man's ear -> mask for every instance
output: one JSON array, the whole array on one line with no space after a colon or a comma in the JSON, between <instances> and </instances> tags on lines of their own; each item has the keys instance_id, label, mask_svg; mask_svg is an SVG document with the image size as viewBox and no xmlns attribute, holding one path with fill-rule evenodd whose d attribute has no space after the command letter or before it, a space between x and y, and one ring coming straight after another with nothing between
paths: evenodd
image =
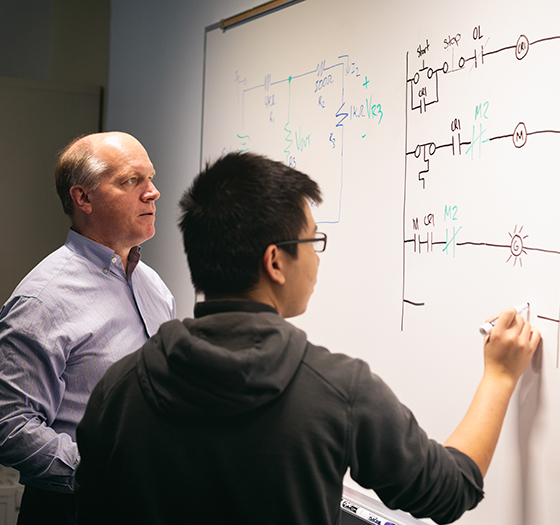
<instances>
[{"instance_id":1,"label":"man's ear","mask_svg":"<svg viewBox=\"0 0 560 525\"><path fill-rule=\"evenodd\" d=\"M281 285L285 284L286 280L285 269L286 271L286 258L289 254L279 249L276 245L272 244L267 247L262 260L265 274L274 282Z\"/></svg>"},{"instance_id":2,"label":"man's ear","mask_svg":"<svg viewBox=\"0 0 560 525\"><path fill-rule=\"evenodd\" d=\"M73 201L75 210L79 210L87 214L92 214L92 208L89 196L88 190L84 186L80 185L75 185L70 188L69 192L71 197Z\"/></svg>"}]
</instances>

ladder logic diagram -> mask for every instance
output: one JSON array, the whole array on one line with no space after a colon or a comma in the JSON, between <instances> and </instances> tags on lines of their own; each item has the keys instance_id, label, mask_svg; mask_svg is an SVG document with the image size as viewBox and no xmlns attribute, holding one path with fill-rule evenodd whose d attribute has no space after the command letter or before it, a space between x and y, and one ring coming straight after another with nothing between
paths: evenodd
<instances>
[{"instance_id":1,"label":"ladder logic diagram","mask_svg":"<svg viewBox=\"0 0 560 525\"><path fill-rule=\"evenodd\" d=\"M551 64L560 51L560 35L531 38L521 33L502 45L479 25L436 42L425 39L414 51L406 54L406 100L403 220L403 268L401 330L405 328L406 321L420 309L429 307L435 285L426 278L426 266L444 272L461 271L464 282L477 281L468 273L493 274L510 286L526 291L532 282L541 282L545 271L547 281L538 294L551 297L531 305L531 321L547 324L556 334L556 369L560 364L560 280L551 268L560 262L560 230L554 234L560 224L560 178L555 173L560 145L560 110L555 92L560 84L560 75Z\"/></svg>"}]
</instances>

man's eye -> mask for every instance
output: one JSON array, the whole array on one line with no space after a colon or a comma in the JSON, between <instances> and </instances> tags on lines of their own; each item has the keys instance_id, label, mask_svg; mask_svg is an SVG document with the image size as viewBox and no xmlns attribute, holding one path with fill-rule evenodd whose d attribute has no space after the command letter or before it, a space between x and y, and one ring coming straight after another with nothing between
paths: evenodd
<instances>
[{"instance_id":1,"label":"man's eye","mask_svg":"<svg viewBox=\"0 0 560 525\"><path fill-rule=\"evenodd\" d=\"M131 178L127 180L126 183L127 184L131 185L135 184L136 180L136 178Z\"/></svg>"}]
</instances>

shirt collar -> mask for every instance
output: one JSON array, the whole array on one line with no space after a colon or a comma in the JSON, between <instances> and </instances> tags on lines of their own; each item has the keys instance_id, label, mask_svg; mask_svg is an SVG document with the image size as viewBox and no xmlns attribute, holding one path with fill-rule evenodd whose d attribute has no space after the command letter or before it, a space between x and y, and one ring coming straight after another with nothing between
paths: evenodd
<instances>
[{"instance_id":1,"label":"shirt collar","mask_svg":"<svg viewBox=\"0 0 560 525\"><path fill-rule=\"evenodd\" d=\"M124 269L119 255L111 249L81 235L74 230L70 229L65 244L67 248L89 260L101 270L105 275L110 272L117 273L124 276ZM136 246L131 249L128 256L127 273L126 278L130 276L140 260L140 246Z\"/></svg>"}]
</instances>

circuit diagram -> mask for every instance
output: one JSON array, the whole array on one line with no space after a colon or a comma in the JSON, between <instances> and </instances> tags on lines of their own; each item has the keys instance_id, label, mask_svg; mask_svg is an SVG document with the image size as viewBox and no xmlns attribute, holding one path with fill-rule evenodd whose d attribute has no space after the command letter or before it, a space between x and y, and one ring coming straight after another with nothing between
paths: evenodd
<instances>
[{"instance_id":1,"label":"circuit diagram","mask_svg":"<svg viewBox=\"0 0 560 525\"><path fill-rule=\"evenodd\" d=\"M251 75L235 70L235 83L237 91L238 129L233 146L222 149L222 154L232 150L261 152L292 167L310 174L320 174L321 186L325 198L323 203L316 211L315 218L318 223L339 223L341 219L345 166L345 134L350 127L353 141L356 135L362 140L367 137L368 128L380 126L383 121L383 108L369 86L368 74L348 54L339 53L329 58L322 58L305 70L299 70L288 67L285 75L268 73L255 79Z\"/></svg>"},{"instance_id":2,"label":"circuit diagram","mask_svg":"<svg viewBox=\"0 0 560 525\"><path fill-rule=\"evenodd\" d=\"M560 239L543 234L560 219L553 198L560 190L556 181L543 167L554 165L556 160L553 150L560 142L560 127L554 94L541 85L554 85L550 70L542 67L541 50L550 53L552 47L560 52L560 36L548 36L531 39L523 33L506 45L494 45L493 38L478 25L465 36L458 33L436 43L426 39L414 51L406 54L406 122L403 215L403 273L401 331L409 313L429 305L431 291L420 273L426 257L439 258L438 265L465 257L472 266L488 263L488 271L503 272L513 285L529 292L531 276L541 273L555 261L560 262ZM556 326L556 368L560 363L558 281L552 274L550 301L536 302L533 319ZM468 279L468 267L463 266L464 278Z\"/></svg>"}]
</instances>

